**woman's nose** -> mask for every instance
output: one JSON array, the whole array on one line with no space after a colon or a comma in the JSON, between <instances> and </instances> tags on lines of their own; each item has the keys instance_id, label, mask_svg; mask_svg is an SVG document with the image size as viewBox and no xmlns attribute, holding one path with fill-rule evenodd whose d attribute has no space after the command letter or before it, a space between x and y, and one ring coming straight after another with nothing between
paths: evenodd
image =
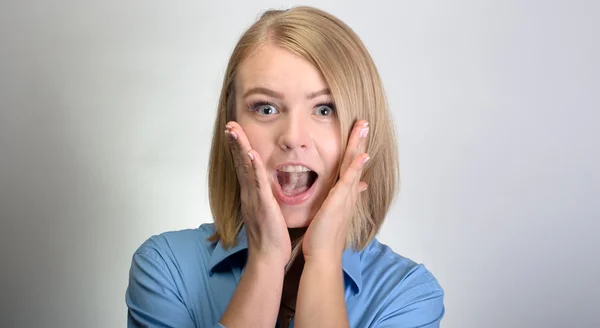
<instances>
[{"instance_id":1,"label":"woman's nose","mask_svg":"<svg viewBox=\"0 0 600 328\"><path fill-rule=\"evenodd\" d=\"M286 118L286 119L281 126L279 144L282 150L286 151L293 150L303 150L308 148L312 143L310 136L310 133L307 120L305 119L291 116Z\"/></svg>"}]
</instances>

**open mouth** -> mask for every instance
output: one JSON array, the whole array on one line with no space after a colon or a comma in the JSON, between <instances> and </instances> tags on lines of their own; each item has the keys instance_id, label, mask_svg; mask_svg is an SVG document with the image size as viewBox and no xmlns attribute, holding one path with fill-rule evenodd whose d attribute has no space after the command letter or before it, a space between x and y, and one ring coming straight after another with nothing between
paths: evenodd
<instances>
[{"instance_id":1,"label":"open mouth","mask_svg":"<svg viewBox=\"0 0 600 328\"><path fill-rule=\"evenodd\" d=\"M279 184L283 193L288 196L295 196L303 193L310 189L317 179L319 174L303 166L297 165L287 165L279 168L276 173L277 181Z\"/></svg>"}]
</instances>

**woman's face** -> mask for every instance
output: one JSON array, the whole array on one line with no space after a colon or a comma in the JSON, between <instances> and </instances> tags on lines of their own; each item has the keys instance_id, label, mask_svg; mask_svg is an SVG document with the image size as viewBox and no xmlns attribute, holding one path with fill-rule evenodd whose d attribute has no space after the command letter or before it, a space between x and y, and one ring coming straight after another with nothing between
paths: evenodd
<instances>
[{"instance_id":1,"label":"woman's face","mask_svg":"<svg viewBox=\"0 0 600 328\"><path fill-rule=\"evenodd\" d=\"M318 210L335 182L337 177L336 170L341 157L340 129L337 116L326 84L319 71L304 59L274 45L266 45L257 51L240 66L236 79L236 112L237 120L247 136L251 146L261 157L266 167L273 193L279 204L283 215L289 228L306 227Z\"/></svg>"}]
</instances>

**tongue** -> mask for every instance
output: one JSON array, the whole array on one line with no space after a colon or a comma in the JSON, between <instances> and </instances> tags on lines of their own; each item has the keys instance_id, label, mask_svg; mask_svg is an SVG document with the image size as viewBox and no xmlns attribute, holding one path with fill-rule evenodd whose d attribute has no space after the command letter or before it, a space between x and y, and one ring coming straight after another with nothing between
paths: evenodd
<instances>
[{"instance_id":1,"label":"tongue","mask_svg":"<svg viewBox=\"0 0 600 328\"><path fill-rule=\"evenodd\" d=\"M297 195L304 192L309 189L309 172L278 172L277 177L283 191L286 195Z\"/></svg>"}]
</instances>

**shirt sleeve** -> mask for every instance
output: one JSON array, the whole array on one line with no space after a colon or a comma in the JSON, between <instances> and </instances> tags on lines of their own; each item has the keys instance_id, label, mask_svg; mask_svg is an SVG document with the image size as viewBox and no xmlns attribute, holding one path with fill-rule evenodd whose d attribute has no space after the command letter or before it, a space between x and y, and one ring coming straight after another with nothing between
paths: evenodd
<instances>
[{"instance_id":1,"label":"shirt sleeve","mask_svg":"<svg viewBox=\"0 0 600 328\"><path fill-rule=\"evenodd\" d=\"M427 273L413 280L408 288L398 288L392 292L387 302L384 314L373 327L380 328L404 327L419 328L439 328L442 319L445 313L444 300L444 292L435 279ZM416 270L417 272L425 270L422 266Z\"/></svg>"},{"instance_id":2,"label":"shirt sleeve","mask_svg":"<svg viewBox=\"0 0 600 328\"><path fill-rule=\"evenodd\" d=\"M189 312L180 295L174 282L161 257L157 254L136 252L133 257L129 277L129 284L126 293L126 303L128 308L127 323L128 328L154 327L169 328L192 328L196 326ZM225 328L217 322L214 328Z\"/></svg>"}]
</instances>

